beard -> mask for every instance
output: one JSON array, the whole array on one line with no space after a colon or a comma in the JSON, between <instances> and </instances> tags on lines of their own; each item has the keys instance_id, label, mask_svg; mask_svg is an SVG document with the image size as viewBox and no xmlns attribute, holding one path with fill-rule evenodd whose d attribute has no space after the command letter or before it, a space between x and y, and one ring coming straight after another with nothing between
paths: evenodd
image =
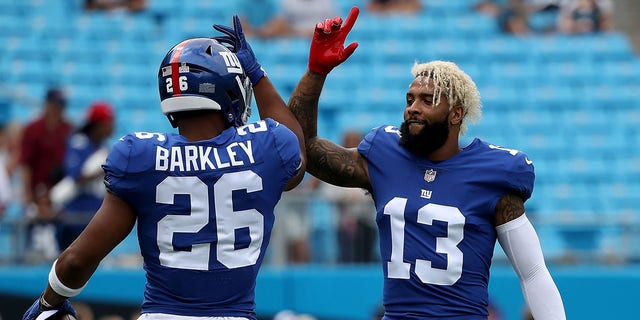
<instances>
[{"instance_id":1,"label":"beard","mask_svg":"<svg viewBox=\"0 0 640 320\"><path fill-rule=\"evenodd\" d=\"M398 144L419 157L427 158L429 154L443 146L447 139L449 134L448 113L443 120L437 122L425 124L418 134L414 135L410 133L408 125L406 121L403 122L400 129L401 137Z\"/></svg>"}]
</instances>

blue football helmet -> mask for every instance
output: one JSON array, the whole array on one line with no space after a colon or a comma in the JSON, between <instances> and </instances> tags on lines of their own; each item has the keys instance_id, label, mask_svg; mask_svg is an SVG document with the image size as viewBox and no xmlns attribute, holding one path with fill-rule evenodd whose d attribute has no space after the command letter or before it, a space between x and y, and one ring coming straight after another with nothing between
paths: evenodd
<instances>
[{"instance_id":1,"label":"blue football helmet","mask_svg":"<svg viewBox=\"0 0 640 320\"><path fill-rule=\"evenodd\" d=\"M178 112L200 110L221 110L227 122L234 126L241 126L246 124L251 112L252 86L241 65L236 55L216 40L208 38L194 38L185 40L173 47L166 55L161 64L158 75L158 81L162 112L168 117L172 125L176 127L172 114Z\"/></svg>"}]
</instances>

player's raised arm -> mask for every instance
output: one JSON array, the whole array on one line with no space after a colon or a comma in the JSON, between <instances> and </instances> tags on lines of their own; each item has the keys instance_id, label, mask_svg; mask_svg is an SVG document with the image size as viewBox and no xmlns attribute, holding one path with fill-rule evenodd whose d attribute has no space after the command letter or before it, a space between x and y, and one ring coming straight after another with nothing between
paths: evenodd
<instances>
[{"instance_id":1,"label":"player's raised arm","mask_svg":"<svg viewBox=\"0 0 640 320\"><path fill-rule=\"evenodd\" d=\"M252 84L258 110L261 119L271 118L283 124L295 133L298 138L301 154L301 167L299 173L289 181L286 190L290 190L299 184L303 178L306 167L306 159L302 128L277 91L265 72L247 41L243 32L239 17L236 14L233 18L233 28L221 25L213 25L215 29L226 35L213 38L221 42L230 45L232 50L236 55Z\"/></svg>"},{"instance_id":2,"label":"player's raised arm","mask_svg":"<svg viewBox=\"0 0 640 320\"><path fill-rule=\"evenodd\" d=\"M304 133L305 143L308 160L307 171L320 179L335 185L350 187L360 187L371 190L366 161L358 152L356 148L345 148L326 139L317 136L317 124L318 102L327 74L334 68L346 60L357 49L358 43L354 42L344 47L346 37L354 25L359 12L358 7L353 7L344 23L340 17L325 20L316 24L310 50L308 69L302 77L291 96L289 102L289 107L300 123Z\"/></svg>"}]
</instances>

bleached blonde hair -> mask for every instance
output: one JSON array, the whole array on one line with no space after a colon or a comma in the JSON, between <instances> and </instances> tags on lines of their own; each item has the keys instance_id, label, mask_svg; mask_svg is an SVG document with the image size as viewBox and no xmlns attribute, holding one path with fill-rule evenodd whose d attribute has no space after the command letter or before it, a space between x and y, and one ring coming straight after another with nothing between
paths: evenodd
<instances>
[{"instance_id":1,"label":"bleached blonde hair","mask_svg":"<svg viewBox=\"0 0 640 320\"><path fill-rule=\"evenodd\" d=\"M422 76L433 80L434 86L434 105L438 105L442 94L446 96L450 106L450 110L455 106L462 105L464 113L460 128L460 135L464 135L467 129L467 123L475 123L481 119L482 115L480 95L476 85L469 75L468 75L453 62L436 60L424 63L415 62L411 70L412 75L416 78Z\"/></svg>"}]
</instances>

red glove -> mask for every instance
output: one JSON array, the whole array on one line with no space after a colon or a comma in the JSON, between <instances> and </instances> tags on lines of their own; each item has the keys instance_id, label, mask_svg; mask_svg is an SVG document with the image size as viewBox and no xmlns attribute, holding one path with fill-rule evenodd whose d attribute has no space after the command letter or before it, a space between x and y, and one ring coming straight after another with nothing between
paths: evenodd
<instances>
[{"instance_id":1,"label":"red glove","mask_svg":"<svg viewBox=\"0 0 640 320\"><path fill-rule=\"evenodd\" d=\"M355 41L345 48L344 46L345 38L351 30L359 13L358 7L353 7L350 12L343 27L342 24L342 18L338 17L331 19L327 19L317 24L314 33L310 48L310 53L308 66L311 71L322 75L326 75L335 67L342 63L354 52L358 45Z\"/></svg>"}]
</instances>

